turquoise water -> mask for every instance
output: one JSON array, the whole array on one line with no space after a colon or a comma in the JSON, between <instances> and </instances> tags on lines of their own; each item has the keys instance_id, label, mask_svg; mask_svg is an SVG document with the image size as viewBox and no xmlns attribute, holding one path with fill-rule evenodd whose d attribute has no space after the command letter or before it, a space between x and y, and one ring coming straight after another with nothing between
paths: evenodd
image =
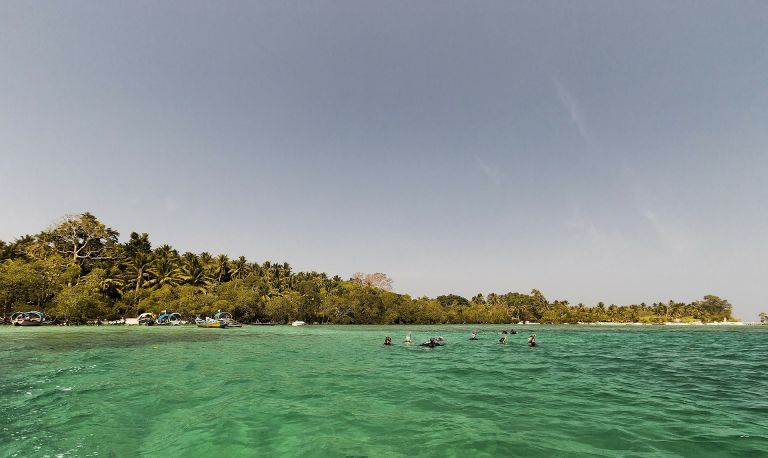
<instances>
[{"instance_id":1,"label":"turquoise water","mask_svg":"<svg viewBox=\"0 0 768 458\"><path fill-rule=\"evenodd\" d=\"M618 456L768 456L768 328L561 327L527 326L505 346L498 344L500 326L481 327L480 341L468 341L469 326L350 327L249 327L223 330L188 327L69 327L0 328L0 456L554 456L573 455ZM402 338L410 330L417 342L441 333L449 345L433 349L402 345ZM533 350L524 345L528 332L535 332L541 347ZM382 346L385 335L393 335L394 347Z\"/></svg>"}]
</instances>

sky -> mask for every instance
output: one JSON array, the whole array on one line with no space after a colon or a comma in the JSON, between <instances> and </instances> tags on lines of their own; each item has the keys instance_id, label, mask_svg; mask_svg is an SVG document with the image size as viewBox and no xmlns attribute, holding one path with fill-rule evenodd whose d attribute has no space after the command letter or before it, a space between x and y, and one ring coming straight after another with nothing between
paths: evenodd
<instances>
[{"instance_id":1,"label":"sky","mask_svg":"<svg viewBox=\"0 0 768 458\"><path fill-rule=\"evenodd\" d=\"M732 301L737 317L751 321L768 308L768 32L768 2L675 1L318 1L4 1L0 5L0 235L4 241L47 228L63 215L89 211L126 238L131 231L148 232L155 247L167 242L179 250L288 262L297 270L317 270L348 277L357 272L384 272L394 279L394 290L416 296L540 290L549 298L590 305L695 300L712 293Z\"/></svg>"}]
</instances>

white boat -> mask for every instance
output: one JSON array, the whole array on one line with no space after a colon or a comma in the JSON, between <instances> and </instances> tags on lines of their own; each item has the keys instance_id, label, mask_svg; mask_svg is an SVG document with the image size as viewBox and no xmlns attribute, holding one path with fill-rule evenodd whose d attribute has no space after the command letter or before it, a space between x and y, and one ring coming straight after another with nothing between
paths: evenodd
<instances>
[{"instance_id":1,"label":"white boat","mask_svg":"<svg viewBox=\"0 0 768 458\"><path fill-rule=\"evenodd\" d=\"M11 317L11 321L14 326L38 326L44 323L46 318L45 314L43 312L35 311L31 311L27 312L18 312L14 313Z\"/></svg>"},{"instance_id":2,"label":"white boat","mask_svg":"<svg viewBox=\"0 0 768 458\"><path fill-rule=\"evenodd\" d=\"M303 326L307 324L303 321L298 321L298 320L291 323L291 326Z\"/></svg>"},{"instance_id":3,"label":"white boat","mask_svg":"<svg viewBox=\"0 0 768 458\"><path fill-rule=\"evenodd\" d=\"M146 312L139 315L138 320L139 325L142 325L151 326L155 324L155 320L156 318L154 314L150 312Z\"/></svg>"},{"instance_id":4,"label":"white boat","mask_svg":"<svg viewBox=\"0 0 768 458\"><path fill-rule=\"evenodd\" d=\"M227 327L242 327L242 324L234 320L231 314L227 312L222 312L220 309L214 316L215 319L226 323Z\"/></svg>"}]
</instances>

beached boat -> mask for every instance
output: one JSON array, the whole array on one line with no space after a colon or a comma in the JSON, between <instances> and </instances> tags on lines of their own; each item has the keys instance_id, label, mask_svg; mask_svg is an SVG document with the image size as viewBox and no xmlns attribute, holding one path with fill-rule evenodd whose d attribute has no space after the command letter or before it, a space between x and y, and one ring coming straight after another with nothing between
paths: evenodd
<instances>
[{"instance_id":1,"label":"beached boat","mask_svg":"<svg viewBox=\"0 0 768 458\"><path fill-rule=\"evenodd\" d=\"M176 326L181 324L181 315L175 312L170 314L166 313L162 314L157 318L156 323L157 325L168 326Z\"/></svg>"},{"instance_id":2,"label":"beached boat","mask_svg":"<svg viewBox=\"0 0 768 458\"><path fill-rule=\"evenodd\" d=\"M219 310L214 316L214 319L221 321L226 323L227 327L242 327L242 324L234 320L231 314L227 312L223 312Z\"/></svg>"},{"instance_id":3,"label":"beached boat","mask_svg":"<svg viewBox=\"0 0 768 458\"><path fill-rule=\"evenodd\" d=\"M303 321L298 321L298 320L291 323L291 326L303 326L307 324Z\"/></svg>"},{"instance_id":4,"label":"beached boat","mask_svg":"<svg viewBox=\"0 0 768 458\"><path fill-rule=\"evenodd\" d=\"M145 313L140 314L138 318L138 323L141 325L145 325L150 326L155 324L155 316L154 314L149 312L145 312Z\"/></svg>"},{"instance_id":5,"label":"beached boat","mask_svg":"<svg viewBox=\"0 0 768 458\"><path fill-rule=\"evenodd\" d=\"M40 326L45 321L46 317L43 312L35 311L30 311L28 312L18 312L14 313L11 317L11 323L15 326Z\"/></svg>"},{"instance_id":6,"label":"beached boat","mask_svg":"<svg viewBox=\"0 0 768 458\"><path fill-rule=\"evenodd\" d=\"M205 319L196 318L195 323L198 327L207 328L226 328L228 327L226 323L220 320L211 319L206 317Z\"/></svg>"}]
</instances>

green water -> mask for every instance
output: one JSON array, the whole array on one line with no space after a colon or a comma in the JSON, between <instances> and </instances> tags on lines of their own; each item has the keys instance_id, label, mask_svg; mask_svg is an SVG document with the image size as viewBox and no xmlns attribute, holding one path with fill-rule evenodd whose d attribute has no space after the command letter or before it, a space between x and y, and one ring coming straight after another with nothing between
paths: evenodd
<instances>
[{"instance_id":1,"label":"green water","mask_svg":"<svg viewBox=\"0 0 768 458\"><path fill-rule=\"evenodd\" d=\"M768 329L757 328L569 327L527 326L505 346L497 343L499 326L481 328L480 341L468 341L468 326L357 327L249 327L223 330L188 327L70 327L0 328L0 456L551 456L576 455L629 456L768 456ZM418 342L438 333L446 337L449 345L433 349L402 345L402 338L410 330ZM532 330L542 346L530 350L524 342ZM393 335L394 347L381 346L385 335Z\"/></svg>"}]
</instances>

